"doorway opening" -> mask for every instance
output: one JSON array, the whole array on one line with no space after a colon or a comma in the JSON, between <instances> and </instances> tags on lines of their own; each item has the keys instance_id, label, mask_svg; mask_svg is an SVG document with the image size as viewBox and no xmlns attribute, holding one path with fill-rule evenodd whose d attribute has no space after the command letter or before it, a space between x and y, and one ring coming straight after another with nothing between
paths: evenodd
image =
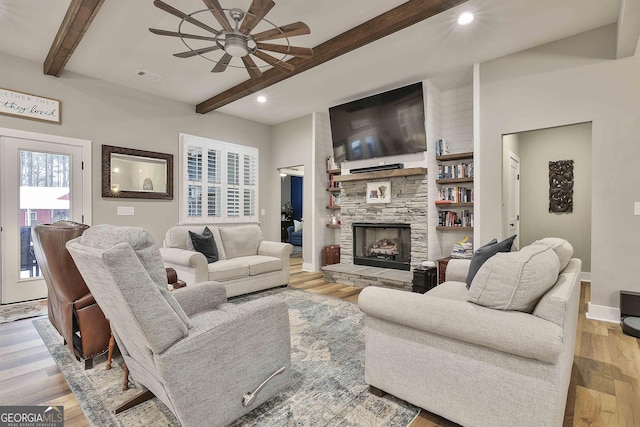
<instances>
[{"instance_id":1,"label":"doorway opening","mask_svg":"<svg viewBox=\"0 0 640 427\"><path fill-rule=\"evenodd\" d=\"M304 166L298 165L279 169L281 180L281 241L292 244L294 248L292 255L294 257L303 257L303 241L304 237L303 230L304 221L303 214L303 194Z\"/></svg>"},{"instance_id":2,"label":"doorway opening","mask_svg":"<svg viewBox=\"0 0 640 427\"><path fill-rule=\"evenodd\" d=\"M5 304L47 297L47 288L36 260L31 235L31 227L37 224L51 223L61 220L90 223L91 219L91 142L85 140L0 128L0 161L1 165L0 184L0 214L3 230L0 242L0 255L4 262L0 265L1 287L1 303Z\"/></svg>"},{"instance_id":3,"label":"doorway opening","mask_svg":"<svg viewBox=\"0 0 640 427\"><path fill-rule=\"evenodd\" d=\"M574 249L574 257L582 259L583 272L590 272L591 254L591 209L592 201L591 178L592 151L591 147L592 135L592 122L588 122L556 127L525 131L502 136L503 173L502 198L502 220L504 236L510 236L517 233L520 248L546 237L557 237L565 239L571 243ZM552 196L551 179L552 163L567 160L573 161L571 188L573 206L570 211L556 212L550 208L550 200Z\"/></svg>"}]
</instances>

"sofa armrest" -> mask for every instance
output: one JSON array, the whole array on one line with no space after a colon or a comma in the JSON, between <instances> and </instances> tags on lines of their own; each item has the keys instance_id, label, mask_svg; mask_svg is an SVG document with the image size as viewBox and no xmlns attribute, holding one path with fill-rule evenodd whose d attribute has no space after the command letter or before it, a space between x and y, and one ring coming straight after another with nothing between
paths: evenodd
<instances>
[{"instance_id":1,"label":"sofa armrest","mask_svg":"<svg viewBox=\"0 0 640 427\"><path fill-rule=\"evenodd\" d=\"M258 248L258 255L277 257L283 259L288 259L291 254L293 250L293 246L289 243L285 243L272 241L265 241L263 240L260 244Z\"/></svg>"},{"instance_id":2,"label":"sofa armrest","mask_svg":"<svg viewBox=\"0 0 640 427\"><path fill-rule=\"evenodd\" d=\"M208 277L208 265L206 257L201 253L184 249L163 247L159 248L163 261L167 263L180 266L189 267L196 269L196 277Z\"/></svg>"},{"instance_id":3,"label":"sofa armrest","mask_svg":"<svg viewBox=\"0 0 640 427\"><path fill-rule=\"evenodd\" d=\"M466 282L466 279L471 261L467 259L451 259L447 264L445 277L446 281L451 281Z\"/></svg>"},{"instance_id":4,"label":"sofa armrest","mask_svg":"<svg viewBox=\"0 0 640 427\"><path fill-rule=\"evenodd\" d=\"M371 286L364 289L359 296L359 308L367 315L415 329L460 341L473 345L480 346L548 363L555 363L563 348L563 329L557 325L527 313L508 311L494 310L464 301L452 300L432 296Z\"/></svg>"},{"instance_id":5,"label":"sofa armrest","mask_svg":"<svg viewBox=\"0 0 640 427\"><path fill-rule=\"evenodd\" d=\"M199 283L174 290L172 294L189 317L200 312L213 309L227 301L226 288L218 282L209 281Z\"/></svg>"}]
</instances>

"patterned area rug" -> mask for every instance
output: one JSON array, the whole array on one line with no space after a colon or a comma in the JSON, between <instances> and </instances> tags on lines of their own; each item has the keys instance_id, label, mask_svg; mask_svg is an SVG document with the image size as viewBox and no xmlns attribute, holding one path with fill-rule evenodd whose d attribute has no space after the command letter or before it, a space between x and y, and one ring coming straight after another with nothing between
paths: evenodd
<instances>
[{"instance_id":1,"label":"patterned area rug","mask_svg":"<svg viewBox=\"0 0 640 427\"><path fill-rule=\"evenodd\" d=\"M47 301L46 298L37 300L23 302L3 305L0 306L0 324L13 321L34 317L42 316L47 314Z\"/></svg>"},{"instance_id":2,"label":"patterned area rug","mask_svg":"<svg viewBox=\"0 0 640 427\"><path fill-rule=\"evenodd\" d=\"M389 395L381 398L371 395L364 381L364 340L363 331L364 319L356 304L299 290L277 289L261 293L232 299L229 302L239 303L271 294L282 298L289 307L292 338L292 377L290 387L285 391L235 422L232 426L406 426L416 417L418 409ZM46 319L37 319L33 322L70 386L91 426L180 426L173 414L156 398L117 415L112 414L114 408L139 392L135 387L125 392L121 391L123 375L122 362L118 354L114 359L113 369L104 371L106 357L97 358L93 369L85 371L62 344L62 340Z\"/></svg>"}]
</instances>

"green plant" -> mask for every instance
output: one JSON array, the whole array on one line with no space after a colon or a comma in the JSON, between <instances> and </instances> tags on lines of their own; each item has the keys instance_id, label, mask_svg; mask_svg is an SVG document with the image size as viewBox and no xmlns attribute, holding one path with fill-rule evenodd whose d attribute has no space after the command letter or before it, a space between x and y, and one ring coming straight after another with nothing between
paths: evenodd
<instances>
[{"instance_id":1,"label":"green plant","mask_svg":"<svg viewBox=\"0 0 640 427\"><path fill-rule=\"evenodd\" d=\"M293 207L291 203L292 202L285 202L282 207L282 212L285 216L285 219L290 220L292 219L293 211Z\"/></svg>"}]
</instances>

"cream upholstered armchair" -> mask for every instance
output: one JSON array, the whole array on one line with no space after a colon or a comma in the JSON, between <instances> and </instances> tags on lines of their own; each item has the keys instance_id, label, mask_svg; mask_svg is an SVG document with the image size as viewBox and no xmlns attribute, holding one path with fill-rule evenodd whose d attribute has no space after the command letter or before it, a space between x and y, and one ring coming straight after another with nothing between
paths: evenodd
<instances>
[{"instance_id":1,"label":"cream upholstered armchair","mask_svg":"<svg viewBox=\"0 0 640 427\"><path fill-rule=\"evenodd\" d=\"M88 229L82 236L67 243L67 247L93 295L107 317L134 382L144 387L168 406L183 426L226 425L264 402L287 386L290 374L290 332L287 306L277 297L266 297L242 304L227 304L225 287L215 282L205 282L168 292L166 273L160 254L149 234L141 228L103 225Z\"/></svg>"}]
</instances>

